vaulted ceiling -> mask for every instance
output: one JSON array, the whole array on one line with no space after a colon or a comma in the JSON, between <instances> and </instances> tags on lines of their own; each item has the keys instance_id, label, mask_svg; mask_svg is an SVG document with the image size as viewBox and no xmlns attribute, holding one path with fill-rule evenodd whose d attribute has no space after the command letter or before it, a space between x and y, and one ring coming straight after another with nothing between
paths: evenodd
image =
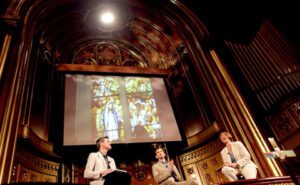
<instances>
[{"instance_id":1,"label":"vaulted ceiling","mask_svg":"<svg viewBox=\"0 0 300 185\"><path fill-rule=\"evenodd\" d=\"M160 1L134 0L130 1L124 0L57 0L35 1L5 1L9 8L5 14L17 17L22 25L23 22L28 27L23 33L28 32L35 40L35 42L43 46L44 54L51 53L52 57L56 59L56 63L66 63L108 65L133 66L159 68L166 69L172 67L179 61L181 56L184 51L184 38L180 28L187 25L179 25L178 22L174 21L172 11L177 12L174 5L181 6L182 4L191 10L203 23L202 34L206 34L210 33L222 39L237 39L246 40L250 38L255 34L263 20L267 16L254 14L263 10L264 6L258 5L256 1L251 2L247 0L246 4L236 3L232 6L233 3L219 3L214 0L208 1L197 1L193 0L189 1ZM113 9L118 13L116 26L112 27L101 26L96 18L100 12L108 7Z\"/></svg>"},{"instance_id":2,"label":"vaulted ceiling","mask_svg":"<svg viewBox=\"0 0 300 185\"><path fill-rule=\"evenodd\" d=\"M180 59L180 55L179 51L183 44L181 34L177 24L174 23L171 16L163 11L170 11L168 6L163 7L159 2L135 1L120 1L116 0L108 1L100 1L92 0L88 1L76 0L51 0L47 1L17 1L10 3L9 14L20 14L27 28L27 35L31 35L35 41L43 46L43 51L45 55L49 54L55 58L57 63L71 63L84 64L133 66L159 68L166 69L172 67ZM100 24L97 18L99 13L103 12L107 8L114 9L116 13L117 24L110 27Z\"/></svg>"}]
</instances>

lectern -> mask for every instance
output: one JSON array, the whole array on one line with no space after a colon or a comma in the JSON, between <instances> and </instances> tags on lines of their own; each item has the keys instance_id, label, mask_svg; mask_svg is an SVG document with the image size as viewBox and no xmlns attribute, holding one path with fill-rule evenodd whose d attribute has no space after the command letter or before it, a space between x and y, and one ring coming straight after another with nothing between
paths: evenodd
<instances>
[{"instance_id":1,"label":"lectern","mask_svg":"<svg viewBox=\"0 0 300 185\"><path fill-rule=\"evenodd\" d=\"M126 172L127 171L119 170L118 169L110 173L103 177L105 180L104 185L130 185L131 183L131 175Z\"/></svg>"}]
</instances>

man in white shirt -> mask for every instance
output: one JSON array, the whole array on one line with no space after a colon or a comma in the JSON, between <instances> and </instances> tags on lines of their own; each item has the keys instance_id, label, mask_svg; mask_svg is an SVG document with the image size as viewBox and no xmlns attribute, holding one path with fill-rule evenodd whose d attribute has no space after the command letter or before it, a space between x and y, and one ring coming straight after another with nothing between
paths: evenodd
<instances>
[{"instance_id":1,"label":"man in white shirt","mask_svg":"<svg viewBox=\"0 0 300 185\"><path fill-rule=\"evenodd\" d=\"M98 152L94 152L89 154L84 172L84 178L88 178L91 179L90 184L93 185L103 185L105 180L104 177L108 174L116 170L116 165L114 159L108 156L107 157L107 152L112 149L111 144L108 138L109 137L101 137L97 139L96 143L97 147L99 150Z\"/></svg>"}]
</instances>

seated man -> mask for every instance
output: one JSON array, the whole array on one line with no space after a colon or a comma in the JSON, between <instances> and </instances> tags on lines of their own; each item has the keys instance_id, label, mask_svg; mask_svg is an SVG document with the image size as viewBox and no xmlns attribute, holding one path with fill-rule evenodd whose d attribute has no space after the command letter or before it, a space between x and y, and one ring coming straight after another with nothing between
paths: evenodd
<instances>
[{"instance_id":1,"label":"seated man","mask_svg":"<svg viewBox=\"0 0 300 185\"><path fill-rule=\"evenodd\" d=\"M251 179L256 178L257 174L257 166L251 161L249 152L247 150L243 144L239 141L231 142L232 136L227 132L221 132L219 136L220 140L226 145L222 151L221 150L221 154L224 164L224 166L221 171L226 176L229 181L233 181L238 180L238 177L240 174L244 176L245 179Z\"/></svg>"},{"instance_id":2,"label":"seated man","mask_svg":"<svg viewBox=\"0 0 300 185\"><path fill-rule=\"evenodd\" d=\"M157 148L155 151L156 157L158 160L158 162L152 166L152 171L155 181L160 185L198 185L198 183L193 180L183 181L178 171L178 170L174 164L173 160L167 161L165 158L166 155L163 149L161 148Z\"/></svg>"}]
</instances>

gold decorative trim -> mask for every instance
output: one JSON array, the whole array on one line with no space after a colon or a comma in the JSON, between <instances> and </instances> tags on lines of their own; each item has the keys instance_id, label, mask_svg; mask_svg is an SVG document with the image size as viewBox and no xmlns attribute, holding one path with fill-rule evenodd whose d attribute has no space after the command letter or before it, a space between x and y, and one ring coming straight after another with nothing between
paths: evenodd
<instances>
[{"instance_id":1,"label":"gold decorative trim","mask_svg":"<svg viewBox=\"0 0 300 185\"><path fill-rule=\"evenodd\" d=\"M224 148L224 144L218 140L217 140L209 144L192 151L187 153L180 156L179 157L180 163L181 161L182 166L189 165L189 164L197 162L197 161L205 159L212 155L213 155L219 152Z\"/></svg>"},{"instance_id":2,"label":"gold decorative trim","mask_svg":"<svg viewBox=\"0 0 300 185\"><path fill-rule=\"evenodd\" d=\"M0 55L0 84L2 81L2 79L4 67L7 56L7 55L10 45L12 37L13 36L6 34L8 35L5 35L3 44L2 49Z\"/></svg>"},{"instance_id":3,"label":"gold decorative trim","mask_svg":"<svg viewBox=\"0 0 300 185\"><path fill-rule=\"evenodd\" d=\"M22 125L21 127L20 125L18 132L18 136L19 138L23 138L28 139L28 140L33 146L37 148L41 151L51 156L55 157L60 158L60 157L53 153L53 147L52 143L47 142L41 139L27 126Z\"/></svg>"},{"instance_id":4,"label":"gold decorative trim","mask_svg":"<svg viewBox=\"0 0 300 185\"><path fill-rule=\"evenodd\" d=\"M207 128L202 132L198 133L195 135L188 138L187 141L189 146L193 146L197 144L199 144L202 142L200 141L205 141L210 138L215 134L219 132L220 130L221 129L217 123L213 123L212 125Z\"/></svg>"},{"instance_id":5,"label":"gold decorative trim","mask_svg":"<svg viewBox=\"0 0 300 185\"><path fill-rule=\"evenodd\" d=\"M255 123L240 94L237 90L232 81L230 77L224 68L217 54L214 50L211 50L210 53L217 66L224 78L236 101L240 109L242 115L244 115L246 120L246 124L248 125L251 132L251 133L255 139L262 153L271 152ZM266 161L270 168L274 176L282 176L283 174L277 163L276 163L274 159L266 159ZM236 124L244 140L247 141L247 139L240 124ZM249 144L250 143L245 142L245 144L249 147L247 148L251 148ZM239 123L239 121L235 120L236 123ZM250 149L250 153L254 153L251 151ZM256 160L256 158L253 159Z\"/></svg>"},{"instance_id":6,"label":"gold decorative trim","mask_svg":"<svg viewBox=\"0 0 300 185\"><path fill-rule=\"evenodd\" d=\"M33 155L21 149L17 149L15 157L15 161L19 163L23 166L29 169L32 169L40 171L47 174L51 174L57 176L59 168L59 163L52 162L41 158Z\"/></svg>"},{"instance_id":7,"label":"gold decorative trim","mask_svg":"<svg viewBox=\"0 0 300 185\"><path fill-rule=\"evenodd\" d=\"M81 72L88 73L94 73L98 72L105 73L111 73L130 74L139 74L146 75L165 76L169 76L172 71L169 69L148 68L132 67L109 66L86 65L82 64L81 64L57 64L56 66L56 70L63 73L71 72L74 73L83 73Z\"/></svg>"}]
</instances>

